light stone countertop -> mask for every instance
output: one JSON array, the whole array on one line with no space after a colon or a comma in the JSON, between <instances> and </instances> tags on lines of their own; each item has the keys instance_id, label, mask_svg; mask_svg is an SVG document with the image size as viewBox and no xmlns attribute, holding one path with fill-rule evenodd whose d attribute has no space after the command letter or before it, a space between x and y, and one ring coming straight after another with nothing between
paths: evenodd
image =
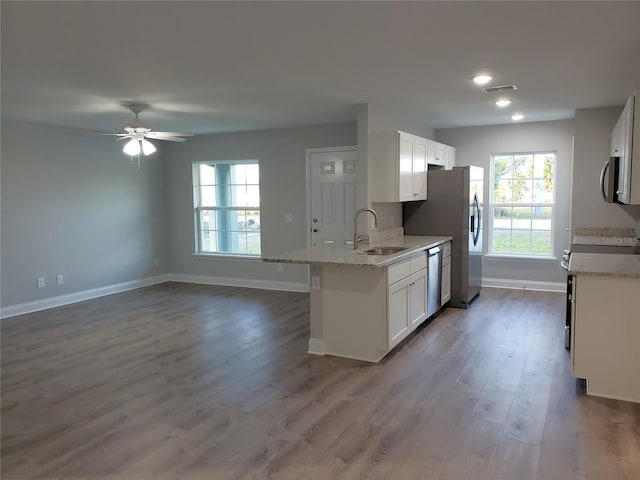
<instances>
[{"instance_id":1,"label":"light stone countertop","mask_svg":"<svg viewBox=\"0 0 640 480\"><path fill-rule=\"evenodd\" d=\"M617 277L635 278L640 279L640 255L624 254L581 253L572 253L570 257L569 269L568 272L574 275L587 275Z\"/></svg>"},{"instance_id":2,"label":"light stone countertop","mask_svg":"<svg viewBox=\"0 0 640 480\"><path fill-rule=\"evenodd\" d=\"M310 249L302 249L274 255L263 256L262 260L266 262L303 264L320 266L327 265L359 266L372 267L384 267L405 259L417 253L452 240L451 236L402 236L384 240L376 244L366 245L355 251L347 246L327 246ZM407 249L397 253L388 255L370 255L362 254L363 251L377 246L407 247Z\"/></svg>"},{"instance_id":3,"label":"light stone countertop","mask_svg":"<svg viewBox=\"0 0 640 480\"><path fill-rule=\"evenodd\" d=\"M573 240L573 244L582 245L595 245L618 246L634 246L638 240L633 236L616 236L576 235Z\"/></svg>"}]
</instances>

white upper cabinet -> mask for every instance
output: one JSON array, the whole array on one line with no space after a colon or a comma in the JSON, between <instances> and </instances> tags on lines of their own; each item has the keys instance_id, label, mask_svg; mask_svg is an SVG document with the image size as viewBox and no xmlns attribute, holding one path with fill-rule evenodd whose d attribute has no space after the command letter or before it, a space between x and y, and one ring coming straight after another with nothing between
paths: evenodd
<instances>
[{"instance_id":1,"label":"white upper cabinet","mask_svg":"<svg viewBox=\"0 0 640 480\"><path fill-rule=\"evenodd\" d=\"M451 170L455 165L455 148L451 146L446 145L445 148L445 169L447 170Z\"/></svg>"},{"instance_id":2,"label":"white upper cabinet","mask_svg":"<svg viewBox=\"0 0 640 480\"><path fill-rule=\"evenodd\" d=\"M637 100L633 94L628 100L622 113L612 132L611 143L611 156L619 157L618 174L618 181L616 195L619 202L627 204L640 204L640 180L640 150L635 144L636 138L640 138L640 125L635 124L640 122L640 113L636 110L640 109L635 104Z\"/></svg>"},{"instance_id":3,"label":"white upper cabinet","mask_svg":"<svg viewBox=\"0 0 640 480\"><path fill-rule=\"evenodd\" d=\"M428 150L427 157L429 165L444 166L446 165L446 148L447 146L441 143L430 140L428 140Z\"/></svg>"},{"instance_id":4,"label":"white upper cabinet","mask_svg":"<svg viewBox=\"0 0 640 480\"><path fill-rule=\"evenodd\" d=\"M370 198L372 202L399 202L419 200L425 200L427 196L427 163L426 140L408 133L398 131L396 132L385 132L371 135L369 145L369 152L368 179Z\"/></svg>"},{"instance_id":5,"label":"white upper cabinet","mask_svg":"<svg viewBox=\"0 0 640 480\"><path fill-rule=\"evenodd\" d=\"M449 169L453 168L455 161L455 148L402 131L374 133L370 135L368 147L368 161L367 172L369 197L371 202L401 202L427 199L427 183L428 165L432 164Z\"/></svg>"}]
</instances>

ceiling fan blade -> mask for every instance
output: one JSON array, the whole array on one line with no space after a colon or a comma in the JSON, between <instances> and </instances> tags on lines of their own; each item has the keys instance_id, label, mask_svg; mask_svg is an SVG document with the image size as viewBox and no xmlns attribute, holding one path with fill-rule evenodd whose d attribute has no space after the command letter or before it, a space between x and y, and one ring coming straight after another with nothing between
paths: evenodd
<instances>
[{"instance_id":1,"label":"ceiling fan blade","mask_svg":"<svg viewBox=\"0 0 640 480\"><path fill-rule=\"evenodd\" d=\"M72 135L125 135L127 134L121 133L111 133L98 130L84 129L78 129L74 130L67 132Z\"/></svg>"},{"instance_id":2,"label":"ceiling fan blade","mask_svg":"<svg viewBox=\"0 0 640 480\"><path fill-rule=\"evenodd\" d=\"M162 137L189 137L193 136L192 134L176 132L166 132L154 131L150 131L145 134L151 138L156 138L160 139Z\"/></svg>"},{"instance_id":3,"label":"ceiling fan blade","mask_svg":"<svg viewBox=\"0 0 640 480\"><path fill-rule=\"evenodd\" d=\"M161 137L149 137L153 140L169 141L176 142L183 142L187 140L185 138L175 137L168 137L170 136L164 137L165 136Z\"/></svg>"}]
</instances>

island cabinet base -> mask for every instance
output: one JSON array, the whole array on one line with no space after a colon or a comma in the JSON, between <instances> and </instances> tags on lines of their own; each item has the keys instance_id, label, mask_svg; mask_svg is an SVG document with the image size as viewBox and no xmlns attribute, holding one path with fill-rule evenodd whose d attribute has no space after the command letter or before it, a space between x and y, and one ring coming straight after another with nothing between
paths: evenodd
<instances>
[{"instance_id":1,"label":"island cabinet base","mask_svg":"<svg viewBox=\"0 0 640 480\"><path fill-rule=\"evenodd\" d=\"M384 268L371 268L340 266L320 266L311 268L311 329L310 352L316 354L321 347L324 354L372 362L377 362L406 337L421 323L426 319L426 281L426 255L422 254L407 261Z\"/></svg>"},{"instance_id":2,"label":"island cabinet base","mask_svg":"<svg viewBox=\"0 0 640 480\"><path fill-rule=\"evenodd\" d=\"M600 276L578 275L574 281L575 309L571 355L573 377L587 379L587 394L591 395L636 402L640 402L640 279Z\"/></svg>"}]
</instances>

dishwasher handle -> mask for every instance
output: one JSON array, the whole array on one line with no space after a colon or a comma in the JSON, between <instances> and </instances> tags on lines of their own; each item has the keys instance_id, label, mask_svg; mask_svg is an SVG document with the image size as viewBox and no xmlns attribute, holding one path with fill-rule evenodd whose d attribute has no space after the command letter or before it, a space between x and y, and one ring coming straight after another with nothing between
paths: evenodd
<instances>
[{"instance_id":1,"label":"dishwasher handle","mask_svg":"<svg viewBox=\"0 0 640 480\"><path fill-rule=\"evenodd\" d=\"M442 248L439 246L428 249L427 252L428 256L431 256L436 255L442 251Z\"/></svg>"}]
</instances>

